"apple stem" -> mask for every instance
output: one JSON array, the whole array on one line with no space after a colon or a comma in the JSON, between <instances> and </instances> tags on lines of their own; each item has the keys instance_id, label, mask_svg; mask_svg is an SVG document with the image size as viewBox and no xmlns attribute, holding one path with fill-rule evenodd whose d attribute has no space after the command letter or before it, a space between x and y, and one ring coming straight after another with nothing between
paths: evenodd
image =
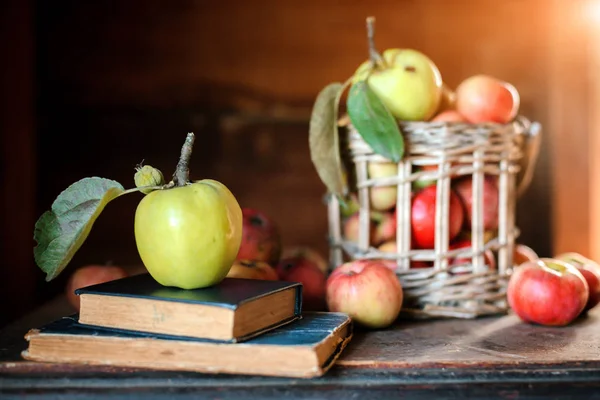
<instances>
[{"instance_id":1,"label":"apple stem","mask_svg":"<svg viewBox=\"0 0 600 400\"><path fill-rule=\"evenodd\" d=\"M190 132L187 136L181 150L181 154L173 177L173 181L176 186L184 186L189 183L189 163L195 138L194 133Z\"/></svg>"},{"instance_id":2,"label":"apple stem","mask_svg":"<svg viewBox=\"0 0 600 400\"><path fill-rule=\"evenodd\" d=\"M374 35L375 37L375 17L371 16L366 18L367 28L367 34L369 55L371 61L374 66L384 66L385 62L384 60L377 50L375 46Z\"/></svg>"}]
</instances>

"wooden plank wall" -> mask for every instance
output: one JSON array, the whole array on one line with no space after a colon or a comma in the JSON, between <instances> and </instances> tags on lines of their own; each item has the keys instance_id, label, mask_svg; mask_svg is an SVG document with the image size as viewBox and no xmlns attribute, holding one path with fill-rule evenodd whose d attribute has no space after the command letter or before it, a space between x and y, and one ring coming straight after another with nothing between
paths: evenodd
<instances>
[{"instance_id":1,"label":"wooden plank wall","mask_svg":"<svg viewBox=\"0 0 600 400\"><path fill-rule=\"evenodd\" d=\"M436 62L449 86L455 87L462 79L477 73L487 73L511 82L520 90L523 114L544 124L544 141L531 188L519 202L518 219L524 241L546 256L557 246L587 251L587 245L567 239L575 232L587 240L588 201L567 213L569 197L560 190L566 183L587 194L587 156L570 163L556 157L568 157L587 142L587 108L576 105L585 103L587 94L584 81L586 33L572 20L557 33L562 14L572 9L575 2L534 0L420 0L362 2L309 0L299 2L266 0L179 1L133 0L127 2L59 0L36 4L36 62L38 141L37 217L64 187L83 176L102 175L131 185L134 165L144 160L170 174L186 131L194 130L199 136L192 167L195 177L215 177L230 186L242 205L264 209L280 224L285 244L307 244L326 252L326 215L322 200L324 190L309 160L306 125L314 96L326 83L347 78L366 57L365 16L376 16L378 48L413 47L425 52ZM134 195L112 203L98 221L87 243L73 261L73 267L91 262L138 263L133 236L132 220L138 198ZM39 296L46 297L61 289L64 279L50 284L39 283ZM580 229L560 233L574 220ZM562 58L571 57L569 65Z\"/></svg>"}]
</instances>

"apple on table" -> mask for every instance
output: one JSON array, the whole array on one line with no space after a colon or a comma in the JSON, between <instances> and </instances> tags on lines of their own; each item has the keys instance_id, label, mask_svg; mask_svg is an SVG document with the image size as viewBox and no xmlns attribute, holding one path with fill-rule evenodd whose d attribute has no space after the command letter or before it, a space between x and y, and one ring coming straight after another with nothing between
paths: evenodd
<instances>
[{"instance_id":1,"label":"apple on table","mask_svg":"<svg viewBox=\"0 0 600 400\"><path fill-rule=\"evenodd\" d=\"M555 258L566 262L576 267L581 273L587 282L589 289L589 297L583 312L585 312L596 306L600 301L600 265L594 261L576 252L566 252L555 257Z\"/></svg>"},{"instance_id":2,"label":"apple on table","mask_svg":"<svg viewBox=\"0 0 600 400\"><path fill-rule=\"evenodd\" d=\"M399 279L393 271L382 262L375 260L358 260L345 263L335 268L328 278L326 284L326 297L328 309L333 312L342 312L347 314L359 325L369 328L384 328L392 324L398 317L402 307L403 299L403 291Z\"/></svg>"},{"instance_id":3,"label":"apple on table","mask_svg":"<svg viewBox=\"0 0 600 400\"><path fill-rule=\"evenodd\" d=\"M550 258L541 258L537 260L525 262L515 269L509 280L507 291L507 299L511 308L523 321L550 326L564 326L575 320L585 308L589 297L589 287L581 272L574 266L564 261Z\"/></svg>"},{"instance_id":4,"label":"apple on table","mask_svg":"<svg viewBox=\"0 0 600 400\"><path fill-rule=\"evenodd\" d=\"M315 261L300 255L281 259L275 268L279 279L283 281L298 282L303 285L302 294L303 309L313 311L321 311L326 308L325 299L326 285L327 275Z\"/></svg>"}]
</instances>

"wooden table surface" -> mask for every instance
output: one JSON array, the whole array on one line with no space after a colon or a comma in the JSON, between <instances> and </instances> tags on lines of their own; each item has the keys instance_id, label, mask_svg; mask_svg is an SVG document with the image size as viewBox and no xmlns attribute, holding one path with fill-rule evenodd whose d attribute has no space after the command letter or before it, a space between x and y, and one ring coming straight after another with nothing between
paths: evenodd
<instances>
[{"instance_id":1,"label":"wooden table surface","mask_svg":"<svg viewBox=\"0 0 600 400\"><path fill-rule=\"evenodd\" d=\"M379 331L357 332L338 362L325 376L314 379L296 379L154 371L107 367L94 367L27 362L20 359L20 353L26 346L23 336L27 330L72 312L65 300L60 298L0 331L0 398L84 398L89 399L112 398L224 398L231 399L282 398L383 399L391 396L414 399L496 398L519 399L525 398L600 399L600 307L568 327L558 328L535 326L522 323L513 315L466 320L400 321L392 328Z\"/></svg>"}]
</instances>

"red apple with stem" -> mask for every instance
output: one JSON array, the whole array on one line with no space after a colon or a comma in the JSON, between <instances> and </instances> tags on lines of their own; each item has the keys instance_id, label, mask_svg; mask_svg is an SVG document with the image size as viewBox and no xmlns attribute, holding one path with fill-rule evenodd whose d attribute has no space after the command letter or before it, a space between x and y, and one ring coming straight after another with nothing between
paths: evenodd
<instances>
[{"instance_id":1,"label":"red apple with stem","mask_svg":"<svg viewBox=\"0 0 600 400\"><path fill-rule=\"evenodd\" d=\"M513 311L524 321L537 324L551 326L565 326L577 318L586 306L589 296L589 287L581 272L574 266L564 261L548 258L542 258L535 261L525 262L515 269L509 280L507 291L507 300Z\"/></svg>"},{"instance_id":2,"label":"red apple with stem","mask_svg":"<svg viewBox=\"0 0 600 400\"><path fill-rule=\"evenodd\" d=\"M589 289L589 297L583 312L585 312L596 306L600 301L600 265L594 261L576 252L570 252L561 254L555 258L566 262L577 267L587 282Z\"/></svg>"},{"instance_id":3,"label":"red apple with stem","mask_svg":"<svg viewBox=\"0 0 600 400\"><path fill-rule=\"evenodd\" d=\"M411 219L411 227L413 240L416 247L426 249L434 248L435 241L436 200L437 186L433 185L426 188L415 195L412 202ZM449 209L449 241L453 240L459 233L464 220L464 210L459 198L453 190L450 190Z\"/></svg>"},{"instance_id":4,"label":"red apple with stem","mask_svg":"<svg viewBox=\"0 0 600 400\"><path fill-rule=\"evenodd\" d=\"M347 262L337 267L328 277L326 285L326 297L329 310L333 312L342 312L347 314L358 324L370 328L383 328L392 324L397 318L401 310L403 299L403 291L399 280L394 272L384 264L379 261L374 260L369 262Z\"/></svg>"},{"instance_id":5,"label":"red apple with stem","mask_svg":"<svg viewBox=\"0 0 600 400\"><path fill-rule=\"evenodd\" d=\"M483 224L484 230L495 230L498 226L499 200L499 192L494 178L489 176L485 176L483 182L483 196L482 200L483 206ZM460 198L465 208L465 224L469 230L471 227L474 201L473 197L472 176L465 176L457 181L453 186L454 189Z\"/></svg>"}]
</instances>

